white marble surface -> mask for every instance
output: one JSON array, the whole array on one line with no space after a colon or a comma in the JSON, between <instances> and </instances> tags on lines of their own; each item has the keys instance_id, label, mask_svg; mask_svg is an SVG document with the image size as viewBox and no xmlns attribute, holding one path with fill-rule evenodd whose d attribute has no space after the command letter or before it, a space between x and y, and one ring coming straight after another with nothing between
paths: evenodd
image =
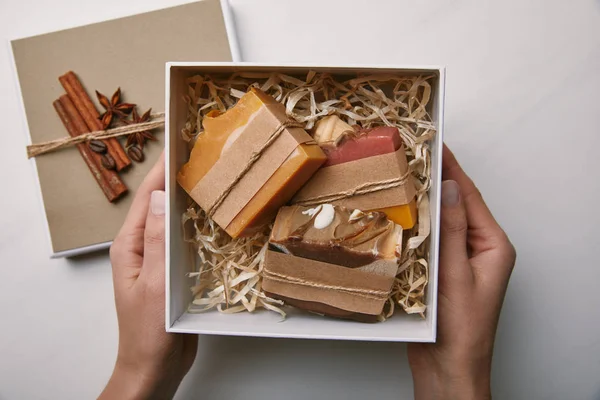
<instances>
[{"instance_id":1,"label":"white marble surface","mask_svg":"<svg viewBox=\"0 0 600 400\"><path fill-rule=\"evenodd\" d=\"M600 399L600 334L599 249L600 143L600 74L600 0L507 0L498 2L467 0L408 1L232 0L245 61L281 62L442 64L448 66L446 128L448 142L478 184L494 213L513 239L519 254L499 326L493 370L493 393L499 399ZM1 180L0 213L0 399L92 399L102 388L111 370L118 344L109 261L104 253L72 260L49 260L43 222L32 169L25 157L25 133L7 51L0 54ZM403 345L202 337L198 360L178 393L178 399L366 399L411 399L412 386ZM174 1L154 0L83 2L76 0L0 1L0 35L3 41L168 6Z\"/></svg>"}]
</instances>

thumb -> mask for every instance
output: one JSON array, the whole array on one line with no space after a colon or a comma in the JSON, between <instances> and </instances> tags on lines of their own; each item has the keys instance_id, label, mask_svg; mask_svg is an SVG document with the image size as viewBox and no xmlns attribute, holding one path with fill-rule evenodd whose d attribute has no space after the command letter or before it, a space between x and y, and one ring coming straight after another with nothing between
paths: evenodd
<instances>
[{"instance_id":1,"label":"thumb","mask_svg":"<svg viewBox=\"0 0 600 400\"><path fill-rule=\"evenodd\" d=\"M456 181L450 180L442 181L441 209L440 264L440 278L449 282L452 287L461 286L473 279L472 272L469 263L469 259L467 251L467 237L468 225L465 207L460 194L460 188Z\"/></svg>"},{"instance_id":2,"label":"thumb","mask_svg":"<svg viewBox=\"0 0 600 400\"><path fill-rule=\"evenodd\" d=\"M165 192L161 190L156 190L151 193L150 200L150 204L146 218L144 237L144 257L142 270L140 276L146 276L153 280L160 280L161 276L164 276L165 256Z\"/></svg>"}]
</instances>

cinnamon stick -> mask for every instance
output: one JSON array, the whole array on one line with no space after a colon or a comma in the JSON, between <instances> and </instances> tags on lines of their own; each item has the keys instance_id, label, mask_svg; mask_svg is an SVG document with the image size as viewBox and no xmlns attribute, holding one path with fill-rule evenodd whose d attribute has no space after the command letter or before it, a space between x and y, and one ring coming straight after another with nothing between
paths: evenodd
<instances>
[{"instance_id":1,"label":"cinnamon stick","mask_svg":"<svg viewBox=\"0 0 600 400\"><path fill-rule=\"evenodd\" d=\"M116 172L105 169L101 163L101 155L92 151L86 143L79 143L77 147L84 160L101 189L109 201L113 202L119 198L127 192L127 188ZM68 95L63 95L57 100L53 102L53 106L68 132L70 136L78 136L89 131L89 129Z\"/></svg>"},{"instance_id":2,"label":"cinnamon stick","mask_svg":"<svg viewBox=\"0 0 600 400\"><path fill-rule=\"evenodd\" d=\"M91 99L85 90L74 72L70 71L58 78L78 112L85 122L89 131L103 130L104 128L99 118L100 115ZM111 138L104 141L107 145L109 154L116 160L117 172L131 165L131 161L124 150L117 138Z\"/></svg>"}]
</instances>

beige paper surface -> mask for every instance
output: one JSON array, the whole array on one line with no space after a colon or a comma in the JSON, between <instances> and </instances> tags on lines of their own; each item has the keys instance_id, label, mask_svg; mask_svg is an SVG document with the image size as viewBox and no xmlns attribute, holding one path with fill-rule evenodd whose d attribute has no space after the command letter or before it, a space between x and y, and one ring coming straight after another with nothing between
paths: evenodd
<instances>
[{"instance_id":1,"label":"beige paper surface","mask_svg":"<svg viewBox=\"0 0 600 400\"><path fill-rule=\"evenodd\" d=\"M165 96L165 61L231 61L231 56L219 0L205 0L199 2L53 33L12 41L12 47L32 142L37 143L69 135L52 107L52 102L65 92L57 80L59 76L70 70L77 74L101 113L103 109L95 99L94 89L110 96L119 85L123 92L123 101L137 103L140 114L152 106L154 112L164 112ZM147 159L120 174L129 189L129 194L115 204L108 203L75 147L37 157L36 162L54 253L112 240L122 224L137 188L162 151L164 143L164 130L154 131L159 142L148 142L144 150Z\"/></svg>"},{"instance_id":2,"label":"beige paper surface","mask_svg":"<svg viewBox=\"0 0 600 400\"><path fill-rule=\"evenodd\" d=\"M366 266L357 268L349 268L293 256L268 250L265 260L263 279L263 290L286 297L299 300L321 303L351 312L373 315L380 314L387 299L397 271L397 264L393 261L380 260ZM352 293L353 290L366 291L363 293ZM381 292L383 294L371 294L367 291ZM350 289L332 289L331 286Z\"/></svg>"},{"instance_id":3,"label":"beige paper surface","mask_svg":"<svg viewBox=\"0 0 600 400\"><path fill-rule=\"evenodd\" d=\"M240 172L245 168L253 153L263 146L273 133L275 129L287 120L284 106L279 104L274 106L262 106L249 121L243 129L243 133L219 159L206 175L198 182L192 191L190 196L206 211L235 179ZM243 208L294 151L301 144L313 140L303 128L286 128L274 142L264 151L259 159L236 185L218 208L213 216L213 220L222 227L227 227Z\"/></svg>"},{"instance_id":4,"label":"beige paper surface","mask_svg":"<svg viewBox=\"0 0 600 400\"><path fill-rule=\"evenodd\" d=\"M322 168L308 181L292 200L292 204L301 203L316 196L331 195L349 191L362 184L373 182L373 183L401 177L407 172L408 168L404 147L393 153L369 157L345 163ZM409 176L405 184L396 187L334 201L326 201L329 203L346 207L352 209L371 210L407 204L412 200L416 193L414 185Z\"/></svg>"}]
</instances>

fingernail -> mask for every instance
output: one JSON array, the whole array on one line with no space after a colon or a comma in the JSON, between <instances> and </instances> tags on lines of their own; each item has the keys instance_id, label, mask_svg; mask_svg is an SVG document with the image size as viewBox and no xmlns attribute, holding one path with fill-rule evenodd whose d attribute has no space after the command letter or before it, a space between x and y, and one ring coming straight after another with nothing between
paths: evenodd
<instances>
[{"instance_id":1,"label":"fingernail","mask_svg":"<svg viewBox=\"0 0 600 400\"><path fill-rule=\"evenodd\" d=\"M447 180L442 182L442 190L441 199L442 205L447 206L455 206L459 203L460 197L460 190L458 185L456 181L451 180Z\"/></svg>"},{"instance_id":2,"label":"fingernail","mask_svg":"<svg viewBox=\"0 0 600 400\"><path fill-rule=\"evenodd\" d=\"M165 192L160 190L156 190L151 193L151 198L150 205L151 213L156 216L163 216L165 213Z\"/></svg>"}]
</instances>

